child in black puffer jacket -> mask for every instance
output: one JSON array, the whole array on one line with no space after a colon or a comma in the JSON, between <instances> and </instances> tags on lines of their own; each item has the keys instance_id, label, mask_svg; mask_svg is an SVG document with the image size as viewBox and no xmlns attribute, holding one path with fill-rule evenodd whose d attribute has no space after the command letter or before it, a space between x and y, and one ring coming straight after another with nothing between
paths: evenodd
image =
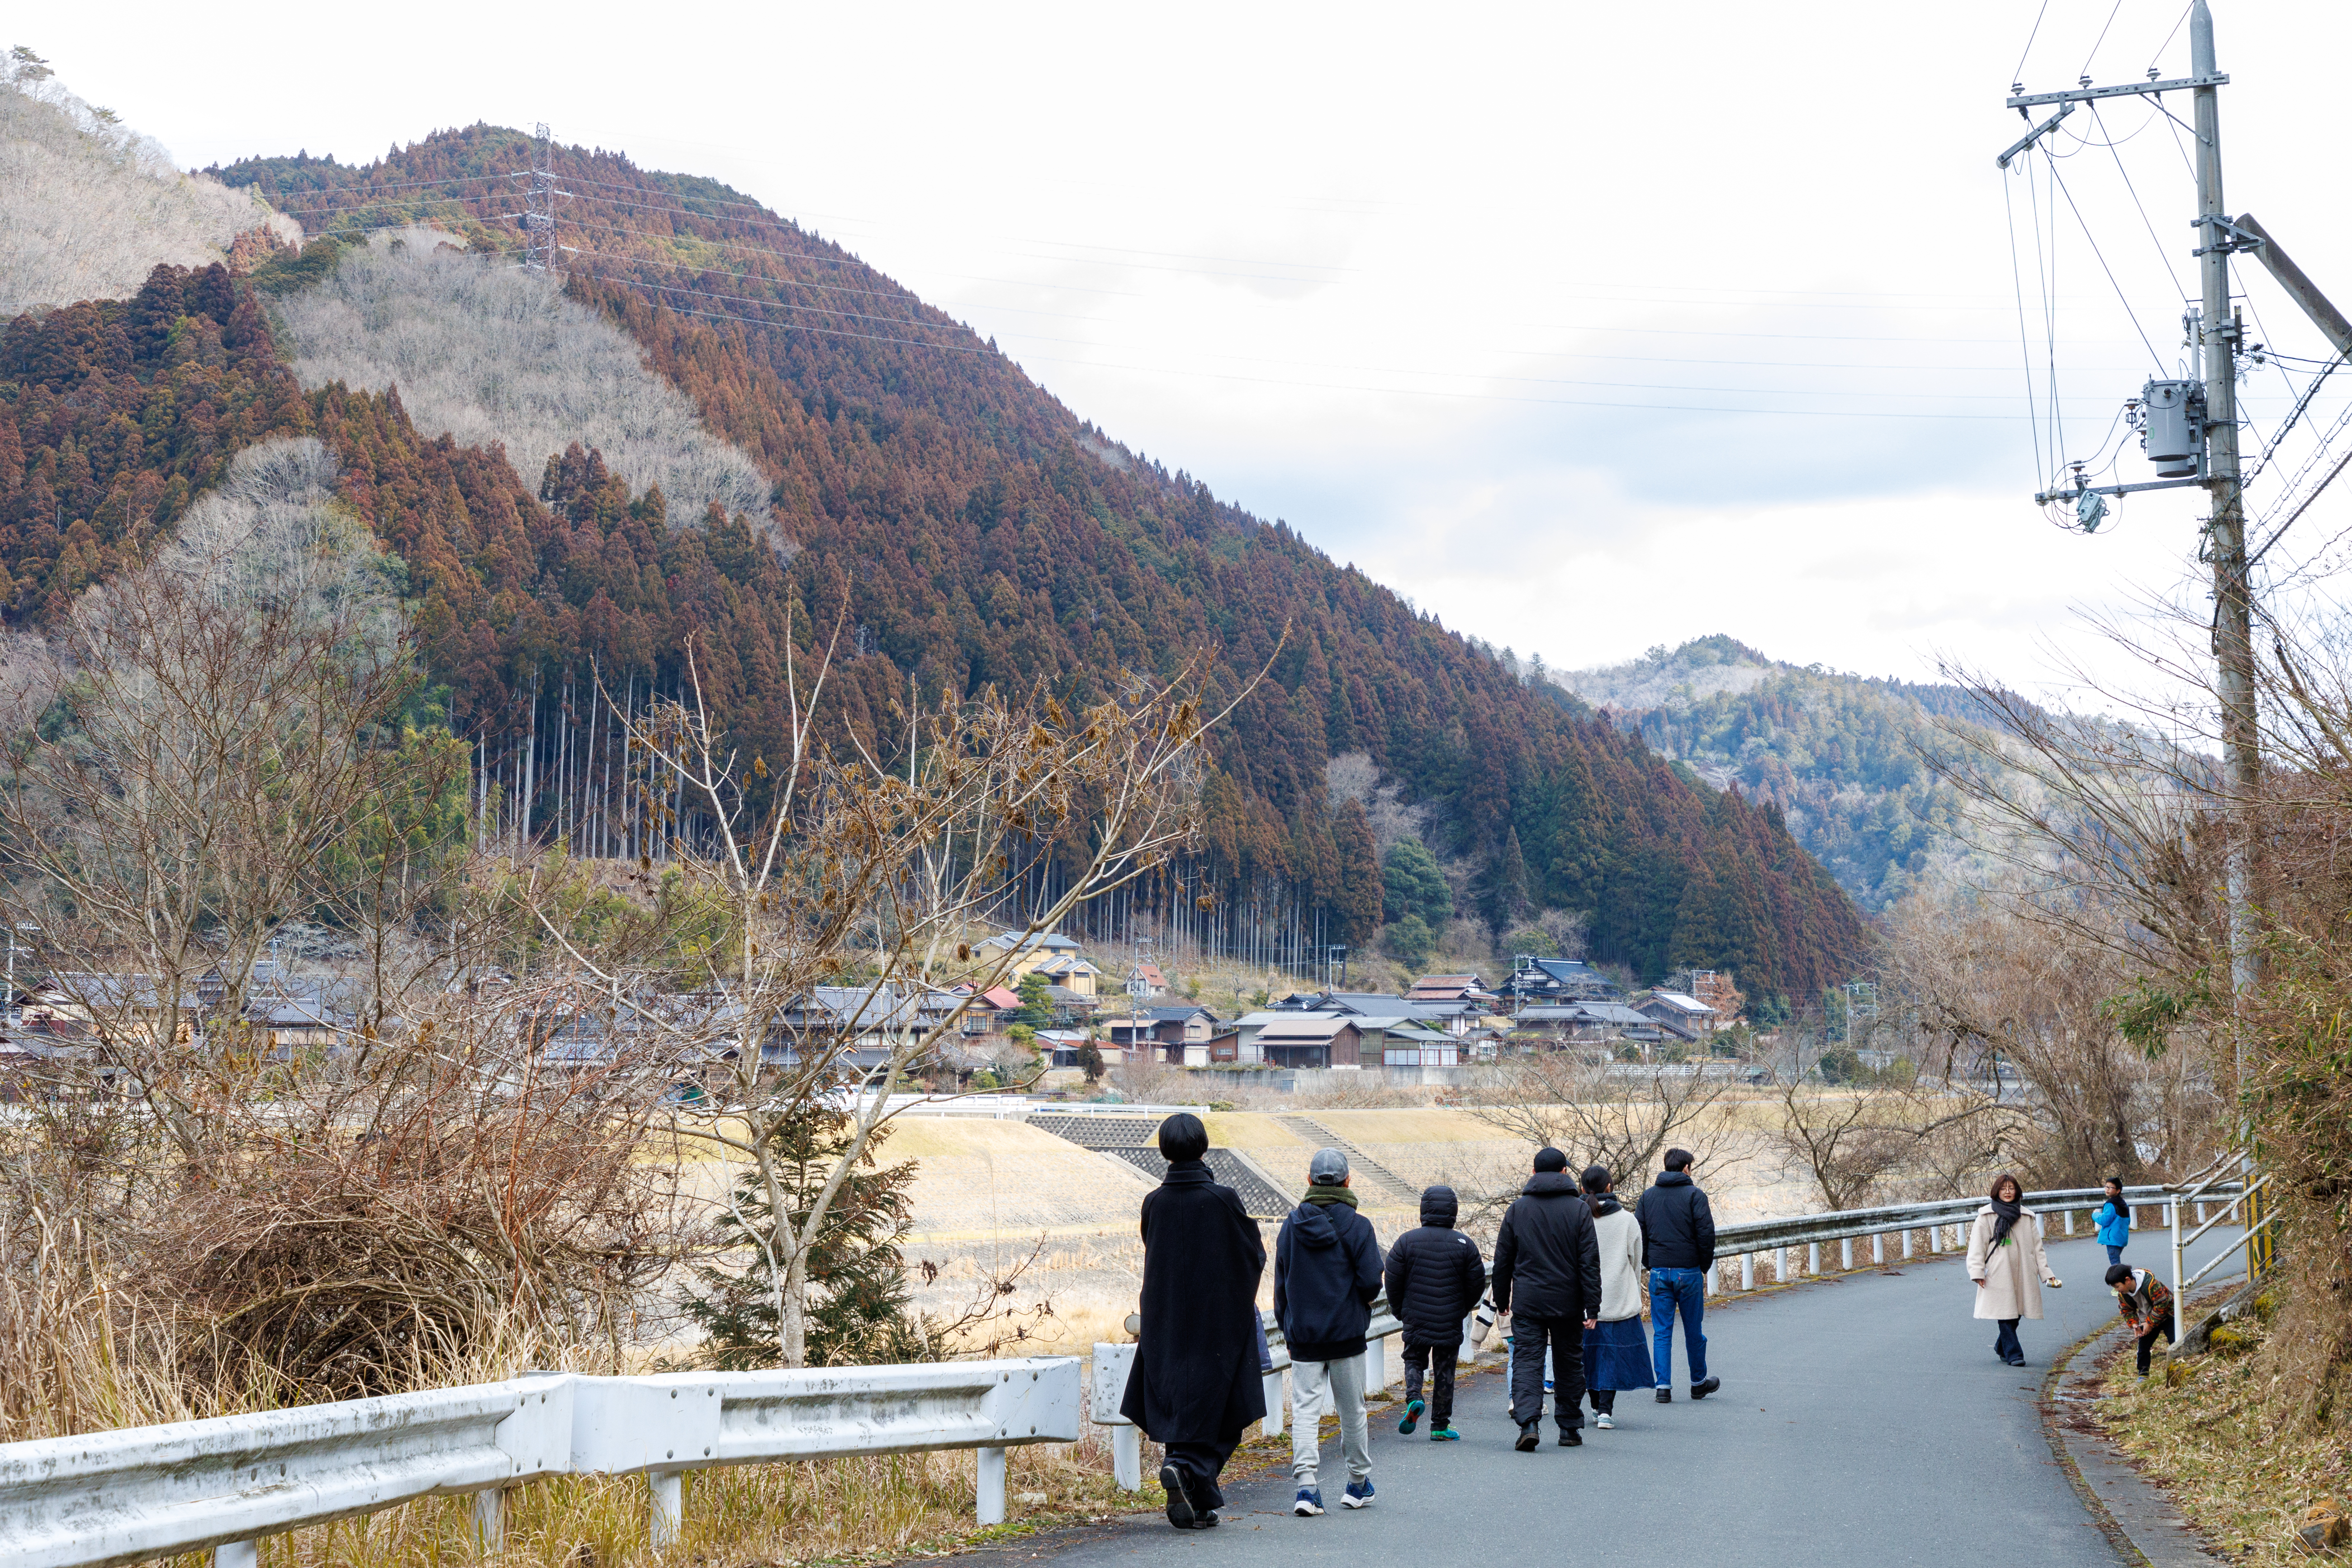
<instances>
[{"instance_id":1,"label":"child in black puffer jacket","mask_svg":"<svg viewBox=\"0 0 2352 1568\"><path fill-rule=\"evenodd\" d=\"M1424 1190L1421 1202L1421 1226L1402 1236L1389 1252L1385 1271L1391 1310L1403 1325L1406 1412L1398 1430L1412 1434L1425 1408L1431 1416L1431 1441L1459 1440L1451 1422L1457 1355L1465 1318L1476 1307L1485 1289L1487 1272L1476 1244L1454 1228L1459 1205L1452 1188L1439 1184ZM1429 1400L1423 1400L1423 1373L1429 1373Z\"/></svg>"}]
</instances>

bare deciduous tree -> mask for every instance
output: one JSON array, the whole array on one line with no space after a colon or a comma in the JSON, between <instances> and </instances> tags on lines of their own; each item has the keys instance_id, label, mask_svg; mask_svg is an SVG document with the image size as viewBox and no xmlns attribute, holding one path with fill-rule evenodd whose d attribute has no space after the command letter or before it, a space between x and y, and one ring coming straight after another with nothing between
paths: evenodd
<instances>
[{"instance_id":1,"label":"bare deciduous tree","mask_svg":"<svg viewBox=\"0 0 2352 1568\"><path fill-rule=\"evenodd\" d=\"M1738 1152L1743 1134L1718 1108L1736 1085L1731 1076L1694 1066L1595 1064L1573 1050L1538 1051L1497 1065L1468 1107L1474 1115L1512 1136L1565 1151L1573 1167L1600 1163L1622 1183L1652 1170L1670 1147L1688 1148L1700 1164L1713 1164Z\"/></svg>"},{"instance_id":2,"label":"bare deciduous tree","mask_svg":"<svg viewBox=\"0 0 2352 1568\"><path fill-rule=\"evenodd\" d=\"M465 240L427 227L379 235L342 255L328 279L272 301L272 320L305 388L338 382L382 390L397 384L404 406L421 435L450 434L463 446L501 443L526 479L575 442L596 449L639 495L658 485L672 527L699 527L709 505L769 524L771 484L747 454L703 425L692 401L646 364L643 347L596 311L565 297L555 280L464 253Z\"/></svg>"},{"instance_id":3,"label":"bare deciduous tree","mask_svg":"<svg viewBox=\"0 0 2352 1568\"><path fill-rule=\"evenodd\" d=\"M20 47L0 61L0 189L9 194L0 205L0 319L39 306L131 295L160 262L199 267L221 259L240 232L268 226L290 240L301 233L292 220L274 214L247 191L229 189L209 177L183 174L163 147L63 89L39 57Z\"/></svg>"},{"instance_id":4,"label":"bare deciduous tree","mask_svg":"<svg viewBox=\"0 0 2352 1568\"><path fill-rule=\"evenodd\" d=\"M680 789L692 820L677 822L672 851L687 900L710 912L714 934L698 960L709 1009L684 1018L622 1003L674 1059L709 1062L724 1082L725 1117L680 1116L677 1130L759 1167L774 1223L736 1229L760 1237L757 1262L773 1290L784 1364L805 1362L809 1257L843 1180L892 1112L888 1094L908 1073L951 1046L972 997L1005 980L1033 937L1054 929L1079 905L1157 868L1192 837L1202 731L1223 714L1203 717L1182 679L1169 684L1124 676L1110 694L1072 714L1050 695L1016 704L992 689L965 701L909 694L895 712L895 731L866 742L820 743L820 721L831 647L805 678L793 651L783 671L790 752L774 759L731 751L694 673L682 700L656 704L631 734ZM795 1209L774 1164L774 1131L819 1097L850 1110L853 1129L824 1184ZM1020 871L1044 844L1082 846L1048 900L1019 904ZM625 998L632 952L577 942L550 921L548 934ZM1006 940L975 952L971 938L1007 911L1015 928ZM947 1003L939 994L950 982L970 988Z\"/></svg>"}]
</instances>

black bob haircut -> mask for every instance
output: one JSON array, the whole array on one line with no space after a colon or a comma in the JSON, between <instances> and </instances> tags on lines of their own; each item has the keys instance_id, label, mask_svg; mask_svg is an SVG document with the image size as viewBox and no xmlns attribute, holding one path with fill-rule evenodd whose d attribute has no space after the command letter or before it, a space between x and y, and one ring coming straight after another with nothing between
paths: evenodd
<instances>
[{"instance_id":1,"label":"black bob haircut","mask_svg":"<svg viewBox=\"0 0 2352 1568\"><path fill-rule=\"evenodd\" d=\"M1167 1118L1158 1131L1158 1142L1160 1152L1170 1162L1196 1161L1203 1156L1209 1146L1208 1133L1198 1117L1189 1112L1178 1112Z\"/></svg>"}]
</instances>

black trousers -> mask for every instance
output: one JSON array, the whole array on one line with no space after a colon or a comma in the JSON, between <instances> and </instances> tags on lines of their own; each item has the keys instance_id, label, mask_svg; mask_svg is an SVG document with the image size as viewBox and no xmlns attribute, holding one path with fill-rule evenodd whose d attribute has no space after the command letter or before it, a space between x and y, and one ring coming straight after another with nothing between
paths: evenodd
<instances>
[{"instance_id":1,"label":"black trousers","mask_svg":"<svg viewBox=\"0 0 2352 1568\"><path fill-rule=\"evenodd\" d=\"M1551 1352L1555 1417L1562 1431L1582 1427L1584 1386L1581 1320L1545 1319L1514 1315L1511 1368L1511 1415L1521 1427L1538 1421L1543 1412L1545 1355L1548 1345Z\"/></svg>"},{"instance_id":2,"label":"black trousers","mask_svg":"<svg viewBox=\"0 0 2352 1568\"><path fill-rule=\"evenodd\" d=\"M1170 1442L1165 1445L1165 1462L1177 1469L1184 1483L1187 1498L1197 1511L1209 1511L1223 1508L1225 1500L1218 1482L1223 1469L1238 1445L1238 1438L1233 1441L1213 1442Z\"/></svg>"},{"instance_id":3,"label":"black trousers","mask_svg":"<svg viewBox=\"0 0 2352 1568\"><path fill-rule=\"evenodd\" d=\"M1428 1407L1432 1429L1449 1426L1454 1402L1459 1343L1434 1345L1415 1343L1408 1336L1402 1351L1405 1392L1408 1401L1422 1397L1424 1372L1428 1371L1430 1387Z\"/></svg>"},{"instance_id":4,"label":"black trousers","mask_svg":"<svg viewBox=\"0 0 2352 1568\"><path fill-rule=\"evenodd\" d=\"M1587 1388L1587 1394L1592 1408L1596 1414L1613 1414L1613 1405L1616 1391Z\"/></svg>"},{"instance_id":5,"label":"black trousers","mask_svg":"<svg viewBox=\"0 0 2352 1568\"><path fill-rule=\"evenodd\" d=\"M2150 1362L2156 1341L2160 1334L2168 1344L2173 1343L2172 1321L2171 1314L2168 1310L2147 1333L2137 1339L2137 1372L2145 1376L2150 1369Z\"/></svg>"}]
</instances>

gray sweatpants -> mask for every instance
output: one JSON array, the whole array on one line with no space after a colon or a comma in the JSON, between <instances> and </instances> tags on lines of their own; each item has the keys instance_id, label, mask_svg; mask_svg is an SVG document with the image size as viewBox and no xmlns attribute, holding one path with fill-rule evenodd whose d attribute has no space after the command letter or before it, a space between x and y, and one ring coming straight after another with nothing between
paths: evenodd
<instances>
[{"instance_id":1,"label":"gray sweatpants","mask_svg":"<svg viewBox=\"0 0 2352 1568\"><path fill-rule=\"evenodd\" d=\"M1293 1410L1292 1418L1294 1475L1301 1486L1316 1486L1319 1462L1319 1424L1323 1415L1335 1407L1339 1416L1342 1448L1350 1480L1365 1479L1370 1473L1367 1414L1364 1403L1364 1359L1360 1355L1333 1362L1292 1363Z\"/></svg>"}]
</instances>

